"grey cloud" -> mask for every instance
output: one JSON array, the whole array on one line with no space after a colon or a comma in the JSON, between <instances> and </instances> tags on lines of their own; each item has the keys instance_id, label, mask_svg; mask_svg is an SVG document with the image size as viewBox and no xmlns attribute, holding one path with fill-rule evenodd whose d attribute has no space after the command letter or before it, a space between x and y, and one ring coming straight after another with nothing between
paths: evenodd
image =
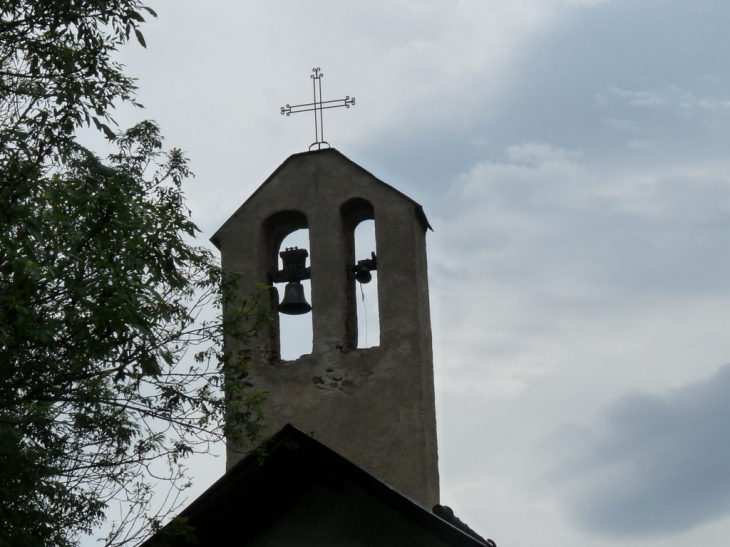
<instances>
[{"instance_id":1,"label":"grey cloud","mask_svg":"<svg viewBox=\"0 0 730 547\"><path fill-rule=\"evenodd\" d=\"M633 106L654 107L662 106L668 103L668 100L659 93L655 91L647 90L641 90L637 91L631 90L626 90L611 86L609 90L611 94L612 94L625 99Z\"/></svg>"},{"instance_id":2,"label":"grey cloud","mask_svg":"<svg viewBox=\"0 0 730 547\"><path fill-rule=\"evenodd\" d=\"M613 403L592 427L566 430L552 440L560 445L561 463L552 481L565 488L565 505L577 523L589 531L612 536L666 535L683 531L730 513L730 429L727 424L730 413L730 365L725 365L709 379L677 389L665 395L637 393L627 395Z\"/></svg>"},{"instance_id":3,"label":"grey cloud","mask_svg":"<svg viewBox=\"0 0 730 547\"><path fill-rule=\"evenodd\" d=\"M530 143L507 149L505 162L482 162L456 181L459 211L444 218L449 247L443 255L447 262L452 260L451 256L469 254L473 271L491 278L517 282L534 298L548 297L552 280L570 277L591 289L577 305L590 304L595 314L600 303L613 307L617 298L636 300L677 298L726 293L730 259L726 251L730 229L730 183L726 180L722 165L691 168L681 165L665 168L665 172L602 172L581 158L544 144ZM570 304L561 299L561 307Z\"/></svg>"},{"instance_id":4,"label":"grey cloud","mask_svg":"<svg viewBox=\"0 0 730 547\"><path fill-rule=\"evenodd\" d=\"M640 132L640 129L635 121L624 119L608 118L604 118L603 122L605 126L614 131L632 134L636 134Z\"/></svg>"},{"instance_id":5,"label":"grey cloud","mask_svg":"<svg viewBox=\"0 0 730 547\"><path fill-rule=\"evenodd\" d=\"M665 155L703 155L721 152L720 142L727 142L728 125L712 117L726 114L728 50L727 46L728 4L719 0L693 2L648 0L644 1L614 1L592 10L576 10L571 17L565 18L549 37L541 41L540 48L523 59L513 94L488 127L490 133L510 142L540 139L570 148L580 148L587 153L604 154L625 137L602 126L605 118L632 120L642 131L641 140L657 140L660 146L650 156L660 162ZM634 160L629 146L626 161Z\"/></svg>"},{"instance_id":6,"label":"grey cloud","mask_svg":"<svg viewBox=\"0 0 730 547\"><path fill-rule=\"evenodd\" d=\"M677 85L669 85L661 89L645 89L635 90L623 89L613 86L609 86L609 94L627 102L630 106L651 108L664 107L679 108L686 112L693 110L711 111L715 113L730 110L730 101L724 96L720 98L713 95L699 95L695 92ZM604 105L609 103L606 95L602 95ZM722 91L718 89L715 93Z\"/></svg>"}]
</instances>

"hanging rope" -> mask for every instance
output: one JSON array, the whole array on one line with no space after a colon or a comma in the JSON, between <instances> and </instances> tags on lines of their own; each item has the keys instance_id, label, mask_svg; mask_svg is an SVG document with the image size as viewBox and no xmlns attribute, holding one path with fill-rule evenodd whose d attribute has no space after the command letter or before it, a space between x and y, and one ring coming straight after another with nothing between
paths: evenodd
<instances>
[{"instance_id":1,"label":"hanging rope","mask_svg":"<svg viewBox=\"0 0 730 547\"><path fill-rule=\"evenodd\" d=\"M365 298L363 286L360 282L359 284L361 291L361 296L364 309L365 325L365 342L363 346L364 348L368 348L368 318L367 307L365 302Z\"/></svg>"}]
</instances>

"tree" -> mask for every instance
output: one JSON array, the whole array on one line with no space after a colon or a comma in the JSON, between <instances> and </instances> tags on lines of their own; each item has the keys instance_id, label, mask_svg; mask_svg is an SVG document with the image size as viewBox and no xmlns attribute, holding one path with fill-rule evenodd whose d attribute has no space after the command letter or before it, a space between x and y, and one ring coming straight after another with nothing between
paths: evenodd
<instances>
[{"instance_id":1,"label":"tree","mask_svg":"<svg viewBox=\"0 0 730 547\"><path fill-rule=\"evenodd\" d=\"M257 435L261 395L254 392L238 394L236 406L224 405L222 378L245 374L245 363L236 355L221 351L223 322L220 310L226 306L226 335L241 339L254 333L266 320L257 311L255 295L245 301L233 296L213 254L193 242L197 230L183 201L182 182L191 175L180 150L164 151L158 126L147 121L117 136L111 129L110 109L120 100L134 102L135 84L113 60L114 51L133 36L145 46L139 26L153 11L135 0L2 0L0 27L0 421L0 545L73 545L80 534L90 532L104 521L104 511L112 500L127 501L129 510L113 528L107 544L134 543L159 525L160 514L147 515L152 491L150 472L160 473L176 487L185 483L181 459L223 435L222 415L252 436ZM83 125L93 125L117 144L118 152L103 161L76 142L75 133ZM210 306L218 310L216 317L205 320Z\"/></svg>"}]
</instances>

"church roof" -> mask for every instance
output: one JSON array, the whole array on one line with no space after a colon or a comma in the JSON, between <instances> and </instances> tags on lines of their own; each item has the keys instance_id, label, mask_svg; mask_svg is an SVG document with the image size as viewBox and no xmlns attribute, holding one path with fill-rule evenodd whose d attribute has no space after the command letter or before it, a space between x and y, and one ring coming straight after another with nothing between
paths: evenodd
<instances>
[{"instance_id":1,"label":"church roof","mask_svg":"<svg viewBox=\"0 0 730 547\"><path fill-rule=\"evenodd\" d=\"M343 164L347 164L349 167L369 176L373 182L387 188L404 199L413 204L415 212L424 229L429 229L434 231L426 216L422 206L414 200L390 185L381 180L334 148L297 153L290 156L266 179L214 234L210 239L213 244L220 248L220 238L227 227L232 224L239 215L245 210L247 206L257 195L265 190L269 182L273 179L281 172L291 167L300 159L314 155L329 155L337 157Z\"/></svg>"},{"instance_id":2,"label":"church roof","mask_svg":"<svg viewBox=\"0 0 730 547\"><path fill-rule=\"evenodd\" d=\"M438 506L431 512L295 427L288 423L283 429L233 467L181 513L193 528L199 545L233 546L269 544L266 540L257 542L257 537L284 520L283 516L299 503L307 506L309 520L328 517L319 514L307 497L315 490L337 493L355 490L407 522L423 541L407 542L412 545L440 545L464 547L495 547L494 542L482 538L454 516L450 509ZM153 536L142 547L154 547L157 536ZM171 542L163 544L173 547L188 544ZM339 505L346 503L344 496L334 502ZM374 531L366 523L359 530ZM382 520L372 525L382 527ZM386 528L381 533L388 534Z\"/></svg>"}]
</instances>

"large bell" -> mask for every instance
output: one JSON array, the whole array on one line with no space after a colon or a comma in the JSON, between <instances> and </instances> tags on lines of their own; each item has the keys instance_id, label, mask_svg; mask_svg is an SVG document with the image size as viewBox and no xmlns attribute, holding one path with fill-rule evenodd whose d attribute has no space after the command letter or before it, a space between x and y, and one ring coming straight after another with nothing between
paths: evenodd
<instances>
[{"instance_id":1,"label":"large bell","mask_svg":"<svg viewBox=\"0 0 730 547\"><path fill-rule=\"evenodd\" d=\"M288 315L298 315L305 314L311 311L312 307L306 300L303 287L299 281L291 281L285 287L285 291L283 299L279 306L279 312Z\"/></svg>"}]
</instances>

